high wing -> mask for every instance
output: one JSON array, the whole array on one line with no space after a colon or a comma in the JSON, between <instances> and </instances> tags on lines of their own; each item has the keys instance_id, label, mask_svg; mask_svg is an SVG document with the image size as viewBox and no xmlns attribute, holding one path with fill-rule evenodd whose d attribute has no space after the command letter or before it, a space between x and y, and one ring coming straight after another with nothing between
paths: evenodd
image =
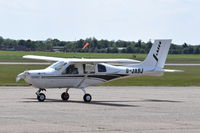
<instances>
[{"instance_id":1,"label":"high wing","mask_svg":"<svg viewBox=\"0 0 200 133\"><path fill-rule=\"evenodd\" d=\"M133 63L138 63L141 61L130 59L90 59L80 58L82 59L76 58L66 58L52 57L44 56L30 55L26 55L22 57L25 59L34 59L38 60L53 61L69 61L75 63L95 63L93 64L98 63L126 63L124 64Z\"/></svg>"},{"instance_id":2,"label":"high wing","mask_svg":"<svg viewBox=\"0 0 200 133\"><path fill-rule=\"evenodd\" d=\"M22 57L25 59L32 59L39 60L52 61L61 61L65 59L63 58L54 57L42 56L30 55L26 55Z\"/></svg>"}]
</instances>

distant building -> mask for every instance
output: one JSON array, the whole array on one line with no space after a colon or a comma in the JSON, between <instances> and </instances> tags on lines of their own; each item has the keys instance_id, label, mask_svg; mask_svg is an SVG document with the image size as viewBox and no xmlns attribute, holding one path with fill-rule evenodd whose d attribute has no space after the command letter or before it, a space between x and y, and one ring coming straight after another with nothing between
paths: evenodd
<instances>
[{"instance_id":1,"label":"distant building","mask_svg":"<svg viewBox=\"0 0 200 133\"><path fill-rule=\"evenodd\" d=\"M53 46L52 49L52 51L57 52L63 52L64 50L64 46Z\"/></svg>"},{"instance_id":2,"label":"distant building","mask_svg":"<svg viewBox=\"0 0 200 133\"><path fill-rule=\"evenodd\" d=\"M6 51L15 51L17 50L13 47L4 47L2 48L1 49L1 50Z\"/></svg>"},{"instance_id":3,"label":"distant building","mask_svg":"<svg viewBox=\"0 0 200 133\"><path fill-rule=\"evenodd\" d=\"M126 49L126 47L118 47L119 52L120 51L124 49Z\"/></svg>"}]
</instances>

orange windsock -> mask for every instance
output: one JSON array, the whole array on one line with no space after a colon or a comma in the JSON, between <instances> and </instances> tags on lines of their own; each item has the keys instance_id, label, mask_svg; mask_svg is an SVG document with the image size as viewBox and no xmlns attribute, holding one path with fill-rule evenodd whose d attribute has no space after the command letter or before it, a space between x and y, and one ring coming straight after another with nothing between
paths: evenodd
<instances>
[{"instance_id":1,"label":"orange windsock","mask_svg":"<svg viewBox=\"0 0 200 133\"><path fill-rule=\"evenodd\" d=\"M87 48L90 44L87 42L82 49L83 49Z\"/></svg>"}]
</instances>

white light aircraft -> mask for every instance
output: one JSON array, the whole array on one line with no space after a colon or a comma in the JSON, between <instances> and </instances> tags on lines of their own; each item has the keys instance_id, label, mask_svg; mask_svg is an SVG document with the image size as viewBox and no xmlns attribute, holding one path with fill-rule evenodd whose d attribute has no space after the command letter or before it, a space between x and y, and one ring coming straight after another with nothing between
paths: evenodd
<instances>
[{"instance_id":1,"label":"white light aircraft","mask_svg":"<svg viewBox=\"0 0 200 133\"><path fill-rule=\"evenodd\" d=\"M77 88L81 89L84 93L83 99L85 102L89 102L92 100L92 96L87 93L85 89L89 86L93 86L99 84L112 80L124 77L149 75L152 76L162 76L164 72L180 72L179 70L175 70L163 69L165 64L165 63L171 43L170 39L165 40L156 40L152 46L149 53L144 61L142 62L136 60L128 59L89 59L81 58L83 59L73 58L62 58L42 56L28 55L22 57L28 59L33 59L49 61L56 62L45 69L39 70L31 70L25 71L17 76L16 81L23 79L29 84L40 89L36 93L38 101L44 101L46 98L45 94L40 92L50 88L68 88L61 95L62 100L66 101L69 99L69 95L68 90L71 88ZM117 63L122 65L113 65L113 63Z\"/></svg>"}]
</instances>

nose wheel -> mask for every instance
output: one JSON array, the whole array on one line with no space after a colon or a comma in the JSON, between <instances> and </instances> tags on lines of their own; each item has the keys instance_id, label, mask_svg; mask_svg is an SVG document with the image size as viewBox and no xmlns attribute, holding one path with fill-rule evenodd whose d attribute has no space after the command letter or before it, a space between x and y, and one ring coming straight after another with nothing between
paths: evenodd
<instances>
[{"instance_id":1,"label":"nose wheel","mask_svg":"<svg viewBox=\"0 0 200 133\"><path fill-rule=\"evenodd\" d=\"M42 102L46 100L46 98L45 94L41 93L38 95L37 96L38 101Z\"/></svg>"},{"instance_id":2,"label":"nose wheel","mask_svg":"<svg viewBox=\"0 0 200 133\"><path fill-rule=\"evenodd\" d=\"M46 99L46 97L44 93L41 93L41 91L46 91L46 89L39 89L36 93L38 101L41 102L45 101Z\"/></svg>"}]
</instances>

